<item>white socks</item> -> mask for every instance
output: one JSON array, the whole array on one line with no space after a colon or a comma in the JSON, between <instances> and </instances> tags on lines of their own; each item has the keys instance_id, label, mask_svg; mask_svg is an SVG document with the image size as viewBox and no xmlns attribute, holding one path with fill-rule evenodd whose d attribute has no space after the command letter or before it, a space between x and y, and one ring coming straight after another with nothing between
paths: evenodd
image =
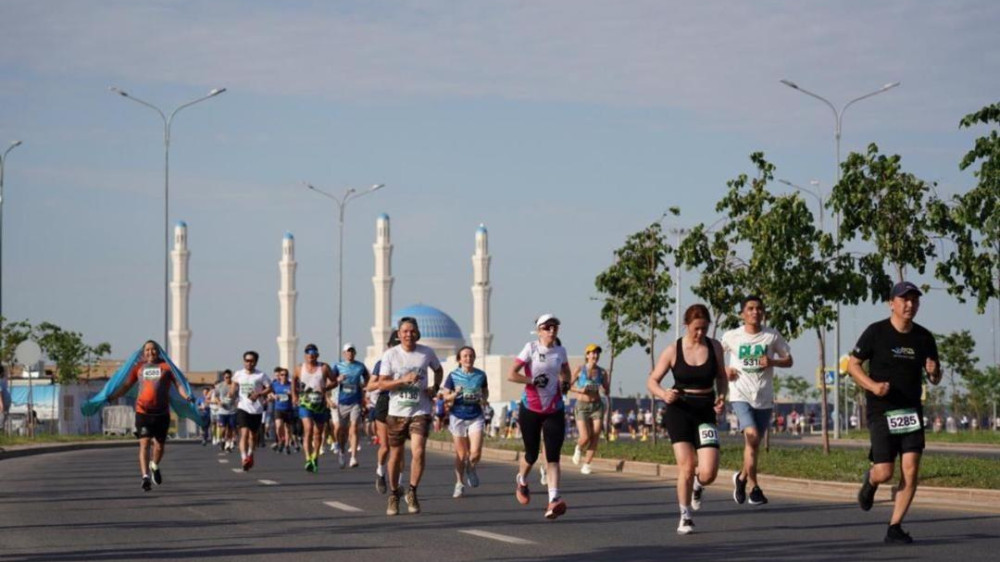
<instances>
[{"instance_id":1,"label":"white socks","mask_svg":"<svg viewBox=\"0 0 1000 562\"><path fill-rule=\"evenodd\" d=\"M524 477L520 474L522 473L517 473L516 480L517 484L521 486L526 486L526 483Z\"/></svg>"},{"instance_id":2,"label":"white socks","mask_svg":"<svg viewBox=\"0 0 1000 562\"><path fill-rule=\"evenodd\" d=\"M549 501L552 502L556 500L559 496L559 491L557 488L553 487L549 487L548 490L549 497Z\"/></svg>"},{"instance_id":3,"label":"white socks","mask_svg":"<svg viewBox=\"0 0 1000 562\"><path fill-rule=\"evenodd\" d=\"M704 487L700 482L697 475L694 478L693 490L699 490L703 488Z\"/></svg>"},{"instance_id":4,"label":"white socks","mask_svg":"<svg viewBox=\"0 0 1000 562\"><path fill-rule=\"evenodd\" d=\"M691 519L692 517L691 510L690 506L679 505L680 509L681 519Z\"/></svg>"},{"instance_id":5,"label":"white socks","mask_svg":"<svg viewBox=\"0 0 1000 562\"><path fill-rule=\"evenodd\" d=\"M378 465L376 468L376 475L379 476L385 476L386 469L385 465Z\"/></svg>"}]
</instances>

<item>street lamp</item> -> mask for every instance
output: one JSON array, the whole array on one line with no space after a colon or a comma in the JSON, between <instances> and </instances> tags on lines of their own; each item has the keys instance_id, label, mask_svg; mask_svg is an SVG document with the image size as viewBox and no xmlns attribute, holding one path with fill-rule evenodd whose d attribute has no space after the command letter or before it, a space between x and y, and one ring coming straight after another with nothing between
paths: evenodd
<instances>
[{"instance_id":1,"label":"street lamp","mask_svg":"<svg viewBox=\"0 0 1000 562\"><path fill-rule=\"evenodd\" d=\"M169 243L170 239L169 216L169 163L170 131L173 118L180 110L216 96L225 92L227 88L215 88L206 95L183 104L175 108L168 117L161 109L154 105L136 97L117 87L109 87L109 91L147 107L157 112L163 121L164 131L164 262L164 314L163 343L164 347L169 347L168 330L169 306Z\"/></svg>"},{"instance_id":2,"label":"street lamp","mask_svg":"<svg viewBox=\"0 0 1000 562\"><path fill-rule=\"evenodd\" d=\"M342 344L342 315L343 293L343 253L344 231L344 215L346 206L349 201L368 195L384 187L386 184L375 184L363 192L359 192L353 188L347 189L340 198L317 188L307 182L302 181L303 185L309 189L332 200L337 204L339 216L338 293L337 349L339 354Z\"/></svg>"},{"instance_id":3,"label":"street lamp","mask_svg":"<svg viewBox=\"0 0 1000 562\"><path fill-rule=\"evenodd\" d=\"M4 170L7 159L7 155L15 148L21 145L23 141L17 140L12 142L0 157L0 319L3 319L2 280L2 273L4 269L2 263L3 231L3 197L4 175Z\"/></svg>"},{"instance_id":4,"label":"street lamp","mask_svg":"<svg viewBox=\"0 0 1000 562\"><path fill-rule=\"evenodd\" d=\"M781 79L781 83L787 86L822 102L828 106L834 114L835 124L836 168L836 181L835 185L839 184L841 176L840 161L840 147L843 117L848 107L859 101L885 92L900 85L898 81L885 84L881 88L851 100L838 111L830 101L823 97L802 88L795 83L786 79ZM834 419L834 439L840 439L840 419L841 413L840 400L840 377L836 376L834 387L834 395L836 415ZM840 304L839 299L836 306L836 326L835 330L836 348L836 356L838 364L838 372L841 352ZM840 217L838 212L836 216L838 255L840 239L839 234Z\"/></svg>"}]
</instances>

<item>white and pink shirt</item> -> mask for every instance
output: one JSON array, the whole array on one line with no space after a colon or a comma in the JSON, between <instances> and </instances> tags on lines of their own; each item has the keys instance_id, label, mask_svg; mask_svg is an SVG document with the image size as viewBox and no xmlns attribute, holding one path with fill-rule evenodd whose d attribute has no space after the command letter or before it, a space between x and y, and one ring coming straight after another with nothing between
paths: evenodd
<instances>
[{"instance_id":1,"label":"white and pink shirt","mask_svg":"<svg viewBox=\"0 0 1000 562\"><path fill-rule=\"evenodd\" d=\"M526 385L521 401L528 410L538 413L551 413L564 409L560 381L560 374L564 366L568 367L568 361L565 349L561 346L544 347L538 341L527 343L515 359L517 366L523 366L524 375L532 380L531 384Z\"/></svg>"}]
</instances>

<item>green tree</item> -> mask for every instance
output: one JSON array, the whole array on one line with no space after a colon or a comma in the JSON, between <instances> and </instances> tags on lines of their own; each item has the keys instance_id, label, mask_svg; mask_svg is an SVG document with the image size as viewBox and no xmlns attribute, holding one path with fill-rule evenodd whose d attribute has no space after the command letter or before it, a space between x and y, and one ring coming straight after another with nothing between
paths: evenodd
<instances>
[{"instance_id":1,"label":"green tree","mask_svg":"<svg viewBox=\"0 0 1000 562\"><path fill-rule=\"evenodd\" d=\"M806 403L813 395L812 385L804 378L797 376L791 376L785 378L784 386L788 395L792 398L794 402L802 403Z\"/></svg>"},{"instance_id":2,"label":"green tree","mask_svg":"<svg viewBox=\"0 0 1000 562\"><path fill-rule=\"evenodd\" d=\"M34 329L27 320L13 322L9 322L4 318L0 316L0 362L4 365L9 365L13 364L15 351L18 345L24 341L32 338L34 334Z\"/></svg>"},{"instance_id":3,"label":"green tree","mask_svg":"<svg viewBox=\"0 0 1000 562\"><path fill-rule=\"evenodd\" d=\"M967 397L968 406L972 409L977 419L981 419L992 408L995 413L997 403L1000 402L1000 366L992 365L983 370L975 369L965 375L964 382L968 390Z\"/></svg>"},{"instance_id":4,"label":"green tree","mask_svg":"<svg viewBox=\"0 0 1000 562\"><path fill-rule=\"evenodd\" d=\"M110 353L111 349L110 344L105 342L92 346L85 344L81 333L65 330L54 324L47 322L43 322L36 327L39 335L39 344L50 360L56 364L57 372L57 382L61 384L69 384L77 381L83 367Z\"/></svg>"},{"instance_id":5,"label":"green tree","mask_svg":"<svg viewBox=\"0 0 1000 562\"><path fill-rule=\"evenodd\" d=\"M953 414L957 413L962 391L961 382L974 377L977 369L978 358L974 356L975 342L969 330L964 330L944 335L938 335L939 358L942 368L942 372L948 376L951 393L951 410Z\"/></svg>"},{"instance_id":6,"label":"green tree","mask_svg":"<svg viewBox=\"0 0 1000 562\"><path fill-rule=\"evenodd\" d=\"M719 329L727 330L739 326L741 321L737 311L742 297L750 292L746 289L747 264L736 252L727 233L720 231L711 232L704 224L699 224L690 231L680 244L675 255L677 265L690 270L696 270L700 273L698 282L691 287L691 291L709 307L715 320L712 325L712 335L716 338Z\"/></svg>"}]
</instances>

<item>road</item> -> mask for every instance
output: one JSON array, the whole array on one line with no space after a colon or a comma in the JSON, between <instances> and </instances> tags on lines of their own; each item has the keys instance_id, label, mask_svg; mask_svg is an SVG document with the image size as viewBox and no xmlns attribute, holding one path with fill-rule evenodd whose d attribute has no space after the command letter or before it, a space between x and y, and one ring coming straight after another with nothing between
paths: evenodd
<instances>
[{"instance_id":1,"label":"road","mask_svg":"<svg viewBox=\"0 0 1000 562\"><path fill-rule=\"evenodd\" d=\"M452 499L451 457L429 452L427 474L420 490L423 514L385 517L385 497L375 493L372 475L373 448L364 449L361 469L337 469L330 455L322 456L319 474L305 473L300 458L260 451L255 468L247 473L235 471L240 459L197 444L170 442L163 467L164 484L147 493L140 491L135 448L84 450L7 459L0 463L0 561L100 560L273 560L277 555L296 560L402 560L409 562L450 560L658 560L834 560L849 559L884 560L995 560L1000 547L1000 515L915 508L905 526L918 542L908 546L886 546L881 543L890 506L882 503L866 514L847 498L841 503L772 495L770 504L759 508L735 505L727 482L708 489L703 509L695 514L696 534L684 537L675 534L678 517L674 489L670 482L614 474L583 476L567 469L562 491L570 507L567 515L553 523L542 519L544 490L532 476L533 503L523 508L512 495L513 465L485 462L479 471L483 484L464 499Z\"/></svg>"}]
</instances>

